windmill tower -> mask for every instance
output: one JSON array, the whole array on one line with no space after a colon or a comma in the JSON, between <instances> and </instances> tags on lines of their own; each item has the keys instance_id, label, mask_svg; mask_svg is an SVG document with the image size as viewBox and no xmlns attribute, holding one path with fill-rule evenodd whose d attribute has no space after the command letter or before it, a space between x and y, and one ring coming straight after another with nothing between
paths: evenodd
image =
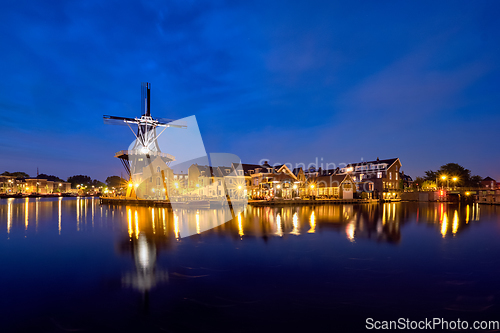
<instances>
[{"instance_id":1,"label":"windmill tower","mask_svg":"<svg viewBox=\"0 0 500 333\"><path fill-rule=\"evenodd\" d=\"M185 128L187 126L173 120L160 118L156 119L152 118L150 108L150 92L151 84L143 82L141 85L141 118L132 118L103 115L105 123L126 125L130 128L136 139L130 149L117 152L114 156L120 159L129 177L129 183L127 189L127 197L134 198L138 198L138 187L143 186L140 191L144 192L141 197L147 198L151 196L150 189L158 196L158 192L162 185L165 198L168 199L168 194L166 181L167 177L166 172L170 163L175 160L174 156L161 152L157 139L168 127ZM162 128L161 132L157 134L157 127ZM137 126L137 131L134 131L133 126ZM154 178L154 184L148 184L148 182L153 183Z\"/></svg>"}]
</instances>

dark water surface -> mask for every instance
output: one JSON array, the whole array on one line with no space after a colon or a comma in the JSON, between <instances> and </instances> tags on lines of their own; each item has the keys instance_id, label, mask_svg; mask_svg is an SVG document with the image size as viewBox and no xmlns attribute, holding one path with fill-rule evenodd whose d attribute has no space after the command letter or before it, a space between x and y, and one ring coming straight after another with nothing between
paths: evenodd
<instances>
[{"instance_id":1,"label":"dark water surface","mask_svg":"<svg viewBox=\"0 0 500 333\"><path fill-rule=\"evenodd\" d=\"M100 206L97 199L87 198L48 199L1 199L0 205L0 332L151 332L263 332L365 331L365 319L390 320L402 317L417 320L436 317L448 320L500 320L500 207L478 205L395 203L360 205L328 205L289 207L248 207L242 214L225 224L183 239L175 212L160 208ZM202 223L211 210L192 210L192 224Z\"/></svg>"}]
</instances>

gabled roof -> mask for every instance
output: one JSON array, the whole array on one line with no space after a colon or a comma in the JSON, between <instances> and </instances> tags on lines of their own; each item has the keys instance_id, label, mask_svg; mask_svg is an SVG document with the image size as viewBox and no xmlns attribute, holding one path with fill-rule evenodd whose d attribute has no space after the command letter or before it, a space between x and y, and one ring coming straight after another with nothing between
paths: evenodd
<instances>
[{"instance_id":1,"label":"gabled roof","mask_svg":"<svg viewBox=\"0 0 500 333\"><path fill-rule=\"evenodd\" d=\"M295 174L284 164L277 169L276 170L277 173L280 174L285 174L290 175L293 179L297 180L297 178Z\"/></svg>"},{"instance_id":2,"label":"gabled roof","mask_svg":"<svg viewBox=\"0 0 500 333\"><path fill-rule=\"evenodd\" d=\"M388 164L388 166L390 166L400 159L398 158L392 158L390 159L385 159L381 160L379 159L372 161L362 161L355 163L351 163L347 165L347 167L354 166L352 167L358 166L372 164Z\"/></svg>"},{"instance_id":3,"label":"gabled roof","mask_svg":"<svg viewBox=\"0 0 500 333\"><path fill-rule=\"evenodd\" d=\"M495 180L488 176L488 177L485 178L481 181L495 181Z\"/></svg>"}]
</instances>

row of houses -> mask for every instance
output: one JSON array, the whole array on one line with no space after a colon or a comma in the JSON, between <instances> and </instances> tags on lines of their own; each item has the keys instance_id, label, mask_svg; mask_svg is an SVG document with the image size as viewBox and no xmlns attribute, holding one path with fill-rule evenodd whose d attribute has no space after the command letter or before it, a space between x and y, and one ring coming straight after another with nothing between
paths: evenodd
<instances>
[{"instance_id":1,"label":"row of houses","mask_svg":"<svg viewBox=\"0 0 500 333\"><path fill-rule=\"evenodd\" d=\"M292 168L289 164L270 165L267 161L263 165L253 164L232 163L232 165L212 167L206 165L192 164L186 172L175 172L166 166L159 158L153 160L150 164L132 177L135 181L129 185L138 198L157 199L186 195L207 198L219 197L228 194L233 198L269 199L274 198L290 199L295 198L314 198L319 197L328 198L351 199L357 196L368 198L381 198L388 199L397 197L404 175L401 171L401 163L399 158L369 161L348 164L333 169L311 168L305 170L301 167Z\"/></svg>"},{"instance_id":2,"label":"row of houses","mask_svg":"<svg viewBox=\"0 0 500 333\"><path fill-rule=\"evenodd\" d=\"M0 194L15 194L17 193L30 194L34 193L39 194L64 193L67 193L71 191L71 183L65 182L57 182L44 179L32 178L34 179L19 179L13 176L0 175Z\"/></svg>"}]
</instances>

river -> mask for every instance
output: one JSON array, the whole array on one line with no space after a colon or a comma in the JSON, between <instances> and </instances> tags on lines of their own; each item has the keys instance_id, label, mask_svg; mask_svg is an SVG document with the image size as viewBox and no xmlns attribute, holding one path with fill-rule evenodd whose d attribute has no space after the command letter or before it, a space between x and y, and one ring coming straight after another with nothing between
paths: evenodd
<instances>
[{"instance_id":1,"label":"river","mask_svg":"<svg viewBox=\"0 0 500 333\"><path fill-rule=\"evenodd\" d=\"M53 332L68 331L99 332L193 332L334 331L364 331L367 318L378 320L441 318L448 320L499 320L500 290L500 206L466 205L439 203L395 203L352 205L324 205L273 207L247 207L243 212L226 223L212 228L204 224L216 210L194 210L188 211L190 227L199 232L184 238L177 211L161 208L100 205L96 198L0 199L0 307L2 332L15 331Z\"/></svg>"}]
</instances>

